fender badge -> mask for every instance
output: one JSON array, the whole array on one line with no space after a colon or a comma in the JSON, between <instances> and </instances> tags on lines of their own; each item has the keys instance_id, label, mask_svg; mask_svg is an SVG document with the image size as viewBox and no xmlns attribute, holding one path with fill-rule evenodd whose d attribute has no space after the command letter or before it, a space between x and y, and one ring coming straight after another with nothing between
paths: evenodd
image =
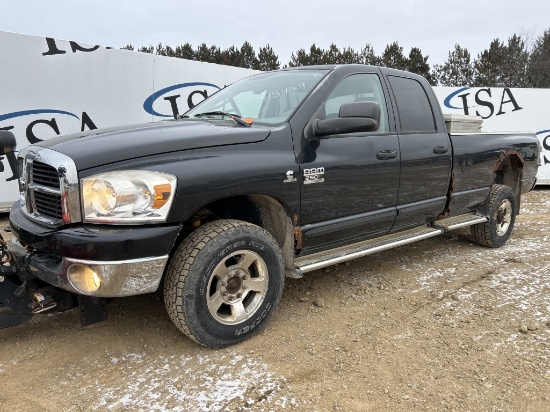
<instances>
[{"instance_id":1,"label":"fender badge","mask_svg":"<svg viewBox=\"0 0 550 412\"><path fill-rule=\"evenodd\" d=\"M294 172L291 170L290 170L286 172L286 180L284 180L284 183L295 182L298 180L294 177Z\"/></svg>"}]
</instances>

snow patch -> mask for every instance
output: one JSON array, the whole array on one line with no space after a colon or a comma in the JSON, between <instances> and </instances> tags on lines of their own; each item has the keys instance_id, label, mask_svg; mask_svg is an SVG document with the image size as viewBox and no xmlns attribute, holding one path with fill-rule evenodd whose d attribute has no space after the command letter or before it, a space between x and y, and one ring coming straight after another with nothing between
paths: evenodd
<instances>
[{"instance_id":1,"label":"snow patch","mask_svg":"<svg viewBox=\"0 0 550 412\"><path fill-rule=\"evenodd\" d=\"M255 406L264 406L269 410L275 407L282 409L296 404L295 400L287 395L285 379L271 372L266 365L251 357L232 352L222 354L218 353L214 356L201 354L193 357L187 356L165 356L143 353L128 353L117 356L108 355L103 359L94 357L86 360L98 371L93 377L78 376L80 382L90 382L80 386L81 393L95 393L98 400L90 409L96 411L117 411L122 410L163 412L168 411L180 412L187 411L217 411ZM68 384L76 378L71 376L68 381L60 384Z\"/></svg>"}]
</instances>

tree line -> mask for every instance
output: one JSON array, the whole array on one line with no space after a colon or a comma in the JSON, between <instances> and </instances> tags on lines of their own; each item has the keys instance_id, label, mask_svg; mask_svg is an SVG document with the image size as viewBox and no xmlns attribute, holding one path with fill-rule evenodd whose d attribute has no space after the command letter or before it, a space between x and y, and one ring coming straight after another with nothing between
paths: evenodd
<instances>
[{"instance_id":1,"label":"tree line","mask_svg":"<svg viewBox=\"0 0 550 412\"><path fill-rule=\"evenodd\" d=\"M433 85L453 86L550 88L550 28L536 38L515 34L506 41L494 39L487 48L473 58L467 49L456 44L444 63L431 66L428 62L429 56L423 54L420 48L412 47L407 55L397 41L387 45L382 54L376 55L373 46L367 43L360 51L349 47L341 48L332 43L326 50L314 44L307 50L302 48L292 53L290 61L282 67L277 55L269 44L259 48L257 53L252 45L246 41L239 47L232 46L223 50L215 45L209 46L204 43L195 48L189 42L174 48L160 43L156 46L141 46L137 51L159 55L266 71L282 68L325 64L365 64L382 66L405 70L422 75ZM134 50L133 45L127 45L123 49Z\"/></svg>"}]
</instances>

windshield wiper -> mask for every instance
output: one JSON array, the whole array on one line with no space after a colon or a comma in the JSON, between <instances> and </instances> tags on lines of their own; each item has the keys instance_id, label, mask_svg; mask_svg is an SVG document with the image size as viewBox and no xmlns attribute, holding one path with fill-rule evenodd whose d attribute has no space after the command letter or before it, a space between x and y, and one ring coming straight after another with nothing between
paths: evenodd
<instances>
[{"instance_id":1,"label":"windshield wiper","mask_svg":"<svg viewBox=\"0 0 550 412\"><path fill-rule=\"evenodd\" d=\"M228 113L227 113L220 111L210 111L212 112L207 112L196 114L193 116L201 118L202 117L216 115L224 117L229 117L235 121L239 124L244 127L251 127L251 125L240 118L242 117L236 114Z\"/></svg>"}]
</instances>

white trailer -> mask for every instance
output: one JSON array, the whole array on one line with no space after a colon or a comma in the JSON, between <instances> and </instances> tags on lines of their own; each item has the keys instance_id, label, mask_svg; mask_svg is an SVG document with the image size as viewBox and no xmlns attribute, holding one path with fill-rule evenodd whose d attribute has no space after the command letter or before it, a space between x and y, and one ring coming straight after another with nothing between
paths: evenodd
<instances>
[{"instance_id":1,"label":"white trailer","mask_svg":"<svg viewBox=\"0 0 550 412\"><path fill-rule=\"evenodd\" d=\"M550 89L505 88L489 87L478 88L468 87L435 87L434 89L444 114L452 114L482 116L483 120L482 132L532 132L538 136L543 149L540 156L541 164L537 176L537 185L550 185Z\"/></svg>"},{"instance_id":2,"label":"white trailer","mask_svg":"<svg viewBox=\"0 0 550 412\"><path fill-rule=\"evenodd\" d=\"M0 68L0 130L11 130L16 137L18 149L57 136L97 128L163 120L185 111L219 89L253 73L253 70L180 59L55 39L4 32L0 32L0 47L4 63ZM18 197L18 186L16 178L16 157L0 156L0 211L7 211Z\"/></svg>"}]
</instances>

